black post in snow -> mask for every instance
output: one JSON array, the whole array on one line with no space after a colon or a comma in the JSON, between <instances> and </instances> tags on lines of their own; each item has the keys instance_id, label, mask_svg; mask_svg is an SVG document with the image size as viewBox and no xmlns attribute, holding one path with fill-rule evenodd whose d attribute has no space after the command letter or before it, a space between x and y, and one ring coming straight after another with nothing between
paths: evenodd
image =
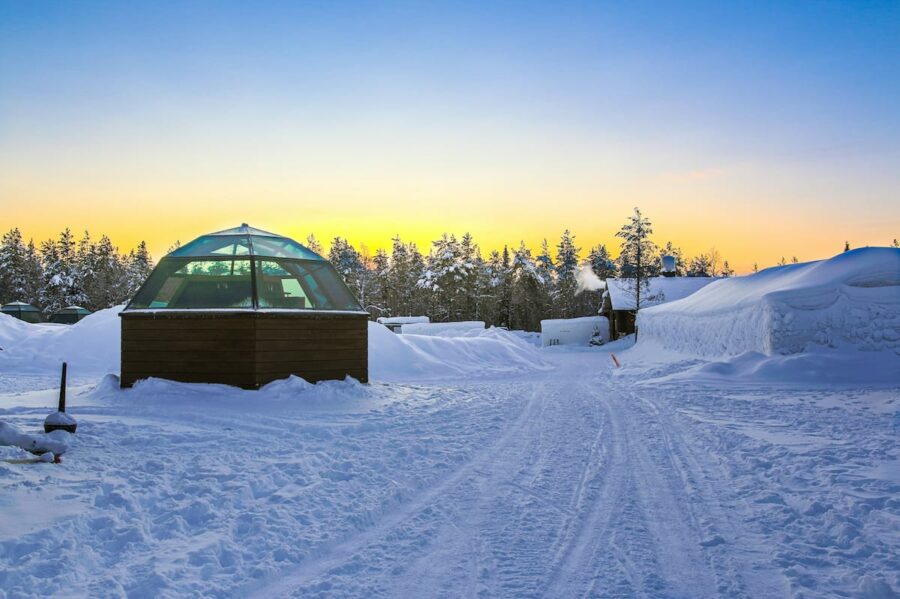
<instances>
[{"instance_id":1,"label":"black post in snow","mask_svg":"<svg viewBox=\"0 0 900 599\"><path fill-rule=\"evenodd\" d=\"M77 424L74 418L65 413L66 391L67 363L64 361L62 365L58 411L51 414L45 419L44 426L45 433L49 433L56 430L64 430L73 434L76 432Z\"/></svg>"},{"instance_id":2,"label":"black post in snow","mask_svg":"<svg viewBox=\"0 0 900 599\"><path fill-rule=\"evenodd\" d=\"M66 361L62 363L61 377L60 388L59 401L58 412L65 413L66 389L67 365Z\"/></svg>"}]
</instances>

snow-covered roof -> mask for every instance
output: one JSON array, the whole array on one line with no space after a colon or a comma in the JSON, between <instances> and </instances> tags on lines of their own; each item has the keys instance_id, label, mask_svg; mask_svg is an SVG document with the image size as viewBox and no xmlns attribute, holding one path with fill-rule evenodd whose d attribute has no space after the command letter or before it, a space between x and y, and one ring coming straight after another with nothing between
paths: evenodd
<instances>
[{"instance_id":1,"label":"snow-covered roof","mask_svg":"<svg viewBox=\"0 0 900 599\"><path fill-rule=\"evenodd\" d=\"M649 290L641 289L641 309L685 298L718 279L714 277L653 277L649 279ZM634 281L626 279L607 279L607 293L610 299L613 310L635 310Z\"/></svg>"},{"instance_id":2,"label":"snow-covered roof","mask_svg":"<svg viewBox=\"0 0 900 599\"><path fill-rule=\"evenodd\" d=\"M754 352L765 355L794 354L817 348L863 350L868 354L883 350L894 353L894 359L900 359L900 249L871 247L848 251L827 260L769 268L749 276L723 279L680 301L640 311L637 323L643 340L651 339L664 347L683 353L716 358Z\"/></svg>"},{"instance_id":3,"label":"snow-covered roof","mask_svg":"<svg viewBox=\"0 0 900 599\"><path fill-rule=\"evenodd\" d=\"M393 317L378 317L377 322L384 325L393 324L398 324L429 323L430 321L429 317L425 316L397 316Z\"/></svg>"}]
</instances>

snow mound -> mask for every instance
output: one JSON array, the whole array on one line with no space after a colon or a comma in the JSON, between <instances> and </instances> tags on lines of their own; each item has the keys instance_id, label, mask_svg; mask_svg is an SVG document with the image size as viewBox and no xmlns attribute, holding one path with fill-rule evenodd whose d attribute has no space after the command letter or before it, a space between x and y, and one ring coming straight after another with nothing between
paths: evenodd
<instances>
[{"instance_id":1,"label":"snow mound","mask_svg":"<svg viewBox=\"0 0 900 599\"><path fill-rule=\"evenodd\" d=\"M485 330L486 323L482 321L460 321L458 322L434 323L413 323L403 324L401 328L402 334L424 335L431 336L451 337L468 336L472 331L480 332Z\"/></svg>"},{"instance_id":2,"label":"snow mound","mask_svg":"<svg viewBox=\"0 0 900 599\"><path fill-rule=\"evenodd\" d=\"M118 306L90 314L75 324L67 325L28 324L9 317L25 327L10 326L5 319L1 321L0 335L10 334L10 342L0 354L0 372L31 373L57 369L63 361L69 363L70 375L103 374L109 372L118 372L120 367L120 320L118 315L124 306Z\"/></svg>"},{"instance_id":3,"label":"snow mound","mask_svg":"<svg viewBox=\"0 0 900 599\"><path fill-rule=\"evenodd\" d=\"M371 380L407 380L413 378L440 378L477 375L503 374L545 368L545 363L536 347L517 336L501 329L492 328L483 330L476 335L470 330L467 336L451 337L402 334L394 334L381 324L369 322L369 372Z\"/></svg>"},{"instance_id":4,"label":"snow mound","mask_svg":"<svg viewBox=\"0 0 900 599\"><path fill-rule=\"evenodd\" d=\"M718 280L684 299L643 310L637 315L640 343L654 343L668 350L706 358L732 357L751 352L768 356L797 354L823 348L848 350L887 351L900 356L900 248L863 248L843 253L828 260L770 268L753 275Z\"/></svg>"},{"instance_id":5,"label":"snow mound","mask_svg":"<svg viewBox=\"0 0 900 599\"><path fill-rule=\"evenodd\" d=\"M13 345L27 336L32 329L39 325L30 324L4 313L0 313L0 350L6 350Z\"/></svg>"}]
</instances>

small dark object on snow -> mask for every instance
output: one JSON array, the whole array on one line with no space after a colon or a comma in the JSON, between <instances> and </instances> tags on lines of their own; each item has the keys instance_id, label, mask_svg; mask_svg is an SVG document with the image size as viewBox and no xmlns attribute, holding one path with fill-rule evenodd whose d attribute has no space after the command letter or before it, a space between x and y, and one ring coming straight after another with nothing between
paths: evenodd
<instances>
[{"instance_id":1,"label":"small dark object on snow","mask_svg":"<svg viewBox=\"0 0 900 599\"><path fill-rule=\"evenodd\" d=\"M62 366L59 401L58 411L49 415L45 420L44 425L45 434L55 430L64 430L73 434L76 432L77 424L74 418L65 413L67 363L63 362Z\"/></svg>"}]
</instances>

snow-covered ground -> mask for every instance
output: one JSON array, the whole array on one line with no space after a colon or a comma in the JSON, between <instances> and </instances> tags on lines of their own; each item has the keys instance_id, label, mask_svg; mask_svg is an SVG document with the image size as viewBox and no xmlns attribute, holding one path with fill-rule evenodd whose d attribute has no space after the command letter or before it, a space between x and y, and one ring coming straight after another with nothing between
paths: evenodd
<instances>
[{"instance_id":1,"label":"snow-covered ground","mask_svg":"<svg viewBox=\"0 0 900 599\"><path fill-rule=\"evenodd\" d=\"M608 351L557 348L543 353L553 368L511 376L438 381L306 384L299 380L277 382L260 392L152 381L123 392L109 379L70 390L70 408L80 427L62 464L0 465L0 596L314 596L655 596L660 597L887 596L900 587L900 460L897 443L900 385L835 388L791 385L739 386L648 380L667 372L627 374L629 351L618 352L627 369L614 377ZM54 389L29 391L7 374L0 382L11 390L0 395L0 418L23 430L36 429L56 399Z\"/></svg>"},{"instance_id":2,"label":"snow-covered ground","mask_svg":"<svg viewBox=\"0 0 900 599\"><path fill-rule=\"evenodd\" d=\"M65 329L25 329L27 340L7 322L8 349L0 354L0 420L24 432L35 432L56 403L56 359L75 357L68 404L79 425L61 465L0 463L0 598L40 596L461 597L896 597L900 583L900 367L877 378L797 374L808 353L704 356L666 349L664 340L620 341L596 348L536 347L534 336L489 329L471 337L395 335L379 325L370 325L371 384L343 381L310 385L297 378L275 382L258 391L150 380L123 391L106 372L114 310ZM827 353L837 372L846 374L861 354L889 366L900 356L885 348ZM18 449L0 448L2 459L26 456Z\"/></svg>"}]
</instances>

